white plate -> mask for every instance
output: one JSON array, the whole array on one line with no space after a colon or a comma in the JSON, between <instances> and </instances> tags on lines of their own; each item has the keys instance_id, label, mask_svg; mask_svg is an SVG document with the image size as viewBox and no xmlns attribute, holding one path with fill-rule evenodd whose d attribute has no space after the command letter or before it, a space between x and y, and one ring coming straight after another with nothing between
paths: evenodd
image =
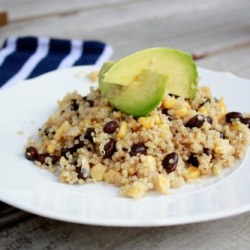
<instances>
[{"instance_id":1,"label":"white plate","mask_svg":"<svg viewBox=\"0 0 250 250\"><path fill-rule=\"evenodd\" d=\"M137 201L119 197L118 189L110 185L100 184L74 185L60 184L53 174L37 167L32 163L24 158L22 151L27 139L31 135L35 135L37 130L53 111L56 105L56 101L61 98L69 91L77 90L86 95L90 86L96 86L84 76L96 68L92 67L78 67L49 73L35 79L24 82L14 87L0 91L0 112L1 116L0 129L0 154L1 158L0 171L0 199L9 204L32 213L47 217L65 221L96 225L115 226L155 226L185 224L216 219L239 214L250 210L250 156L249 152L244 160L236 169L228 171L225 178L210 178L199 184L188 185L168 196L152 194ZM214 96L224 96L230 110L246 112L250 111L248 105L250 98L250 80L240 78L228 73L219 73L204 69L198 69L201 77L200 85L207 85L211 86ZM17 131L23 131L24 135L18 135Z\"/></svg>"}]
</instances>

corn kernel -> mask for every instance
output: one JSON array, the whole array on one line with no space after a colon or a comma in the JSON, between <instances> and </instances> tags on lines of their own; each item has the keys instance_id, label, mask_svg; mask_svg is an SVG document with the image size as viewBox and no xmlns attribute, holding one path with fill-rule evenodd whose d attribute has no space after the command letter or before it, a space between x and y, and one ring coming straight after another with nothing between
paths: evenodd
<instances>
[{"instance_id":1,"label":"corn kernel","mask_svg":"<svg viewBox=\"0 0 250 250\"><path fill-rule=\"evenodd\" d=\"M128 175L131 176L132 176L136 173L137 169L133 166L129 166L131 167L128 167L127 172L128 170Z\"/></svg>"},{"instance_id":2,"label":"corn kernel","mask_svg":"<svg viewBox=\"0 0 250 250\"><path fill-rule=\"evenodd\" d=\"M93 166L90 171L91 175L92 178L96 181L102 181L104 177L104 175L106 171L106 166L105 166L101 164L97 164Z\"/></svg>"},{"instance_id":3,"label":"corn kernel","mask_svg":"<svg viewBox=\"0 0 250 250\"><path fill-rule=\"evenodd\" d=\"M155 158L151 155L147 155L147 156L142 155L142 156L141 160L143 164L148 170L148 171L152 172L156 171L156 168L157 166Z\"/></svg>"},{"instance_id":4,"label":"corn kernel","mask_svg":"<svg viewBox=\"0 0 250 250\"><path fill-rule=\"evenodd\" d=\"M220 113L225 114L227 112L227 108L224 102L224 99L221 97L218 102L217 105L220 111Z\"/></svg>"},{"instance_id":5,"label":"corn kernel","mask_svg":"<svg viewBox=\"0 0 250 250\"><path fill-rule=\"evenodd\" d=\"M201 173L200 169L196 167L191 166L191 167L188 168L185 174L185 176L186 180L195 179L200 177Z\"/></svg>"},{"instance_id":6,"label":"corn kernel","mask_svg":"<svg viewBox=\"0 0 250 250\"><path fill-rule=\"evenodd\" d=\"M93 128L100 128L102 126L100 124L96 123L94 125L93 123Z\"/></svg>"},{"instance_id":7,"label":"corn kernel","mask_svg":"<svg viewBox=\"0 0 250 250\"><path fill-rule=\"evenodd\" d=\"M223 153L223 145L218 142L216 142L214 146L214 152L217 153Z\"/></svg>"},{"instance_id":8,"label":"corn kernel","mask_svg":"<svg viewBox=\"0 0 250 250\"><path fill-rule=\"evenodd\" d=\"M104 174L104 180L106 183L113 184L120 186L122 183L122 175L118 172L112 169L110 170Z\"/></svg>"},{"instance_id":9,"label":"corn kernel","mask_svg":"<svg viewBox=\"0 0 250 250\"><path fill-rule=\"evenodd\" d=\"M233 149L232 144L231 146L228 140L219 139L215 142L214 147L214 152L220 154L226 154L230 153Z\"/></svg>"},{"instance_id":10,"label":"corn kernel","mask_svg":"<svg viewBox=\"0 0 250 250\"><path fill-rule=\"evenodd\" d=\"M199 136L199 132L197 133L198 132L194 132L194 139L197 140L198 139L200 135Z\"/></svg>"},{"instance_id":11,"label":"corn kernel","mask_svg":"<svg viewBox=\"0 0 250 250\"><path fill-rule=\"evenodd\" d=\"M113 110L113 108L109 106L107 106L103 107L104 110L108 112L112 112Z\"/></svg>"},{"instance_id":12,"label":"corn kernel","mask_svg":"<svg viewBox=\"0 0 250 250\"><path fill-rule=\"evenodd\" d=\"M138 120L139 123L144 127L149 129L153 127L154 125L154 120L150 117L140 117Z\"/></svg>"},{"instance_id":13,"label":"corn kernel","mask_svg":"<svg viewBox=\"0 0 250 250\"><path fill-rule=\"evenodd\" d=\"M127 122L121 122L121 123L118 133L116 135L116 139L120 139L124 138L127 132L127 128L128 126Z\"/></svg>"},{"instance_id":14,"label":"corn kernel","mask_svg":"<svg viewBox=\"0 0 250 250\"><path fill-rule=\"evenodd\" d=\"M45 146L46 148L49 144L50 146L51 141L48 139L44 139L43 143Z\"/></svg>"},{"instance_id":15,"label":"corn kernel","mask_svg":"<svg viewBox=\"0 0 250 250\"><path fill-rule=\"evenodd\" d=\"M74 137L78 136L81 132L79 128L80 127L75 126L74 127L70 127L67 131L64 132L64 136Z\"/></svg>"},{"instance_id":16,"label":"corn kernel","mask_svg":"<svg viewBox=\"0 0 250 250\"><path fill-rule=\"evenodd\" d=\"M57 130L54 136L54 137L56 140L60 140L64 132L66 132L71 127L68 121L65 121L65 122L61 124L61 125Z\"/></svg>"},{"instance_id":17,"label":"corn kernel","mask_svg":"<svg viewBox=\"0 0 250 250\"><path fill-rule=\"evenodd\" d=\"M162 124L162 121L159 115L158 114L154 114L152 117L154 121L155 124L158 125Z\"/></svg>"},{"instance_id":18,"label":"corn kernel","mask_svg":"<svg viewBox=\"0 0 250 250\"><path fill-rule=\"evenodd\" d=\"M177 177L172 180L171 181L171 187L174 188L178 188L182 187L185 183L185 182L184 178L180 176L181 177Z\"/></svg>"},{"instance_id":19,"label":"corn kernel","mask_svg":"<svg viewBox=\"0 0 250 250\"><path fill-rule=\"evenodd\" d=\"M121 112L115 112L114 111L113 116L115 119L120 119L122 116Z\"/></svg>"},{"instance_id":20,"label":"corn kernel","mask_svg":"<svg viewBox=\"0 0 250 250\"><path fill-rule=\"evenodd\" d=\"M153 183L155 188L158 192L162 194L166 194L169 193L170 187L170 182L167 176L160 174L154 177L156 178L153 179Z\"/></svg>"},{"instance_id":21,"label":"corn kernel","mask_svg":"<svg viewBox=\"0 0 250 250\"><path fill-rule=\"evenodd\" d=\"M51 144L50 144L46 147L46 151L50 154L53 154L54 153L56 148L55 145Z\"/></svg>"},{"instance_id":22,"label":"corn kernel","mask_svg":"<svg viewBox=\"0 0 250 250\"><path fill-rule=\"evenodd\" d=\"M174 111L174 115L180 117L181 118L185 116L186 114L187 116L188 111L186 107L184 107L179 109L178 109Z\"/></svg>"},{"instance_id":23,"label":"corn kernel","mask_svg":"<svg viewBox=\"0 0 250 250\"><path fill-rule=\"evenodd\" d=\"M240 125L238 124L233 123L230 127L231 130L235 131L239 131L240 129Z\"/></svg>"},{"instance_id":24,"label":"corn kernel","mask_svg":"<svg viewBox=\"0 0 250 250\"><path fill-rule=\"evenodd\" d=\"M136 123L132 124L132 130L136 132L137 131L140 129L140 124Z\"/></svg>"},{"instance_id":25,"label":"corn kernel","mask_svg":"<svg viewBox=\"0 0 250 250\"><path fill-rule=\"evenodd\" d=\"M167 109L169 109L173 108L175 103L175 99L172 97L168 97L164 99L162 103L163 107Z\"/></svg>"},{"instance_id":26,"label":"corn kernel","mask_svg":"<svg viewBox=\"0 0 250 250\"><path fill-rule=\"evenodd\" d=\"M199 113L204 115L208 115L208 112L206 108L205 107L201 107L198 111Z\"/></svg>"},{"instance_id":27,"label":"corn kernel","mask_svg":"<svg viewBox=\"0 0 250 250\"><path fill-rule=\"evenodd\" d=\"M121 189L121 195L124 196L130 197L136 199L137 199L145 195L146 191L146 187L145 184L138 182L136 182L131 185L123 186Z\"/></svg>"},{"instance_id":28,"label":"corn kernel","mask_svg":"<svg viewBox=\"0 0 250 250\"><path fill-rule=\"evenodd\" d=\"M200 88L202 92L206 93L210 93L210 88L207 86L203 86Z\"/></svg>"},{"instance_id":29,"label":"corn kernel","mask_svg":"<svg viewBox=\"0 0 250 250\"><path fill-rule=\"evenodd\" d=\"M98 78L99 71L93 71L91 72L86 76L93 82L97 82Z\"/></svg>"},{"instance_id":30,"label":"corn kernel","mask_svg":"<svg viewBox=\"0 0 250 250\"><path fill-rule=\"evenodd\" d=\"M66 183L66 179L65 176L60 175L59 178L58 178L61 183Z\"/></svg>"}]
</instances>

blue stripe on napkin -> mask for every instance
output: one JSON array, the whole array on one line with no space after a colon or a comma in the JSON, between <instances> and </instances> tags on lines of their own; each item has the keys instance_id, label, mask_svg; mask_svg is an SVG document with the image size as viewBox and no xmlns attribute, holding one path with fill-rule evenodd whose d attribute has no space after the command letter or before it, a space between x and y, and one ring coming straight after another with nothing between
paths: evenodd
<instances>
[{"instance_id":1,"label":"blue stripe on napkin","mask_svg":"<svg viewBox=\"0 0 250 250\"><path fill-rule=\"evenodd\" d=\"M33 38L28 39L28 41L25 37L24 39L16 41L16 49L9 55L6 58L3 62L0 68L0 86L2 85L6 82L13 76L13 72L18 72L19 70L25 63L31 55L35 52L37 45L37 39ZM8 45L8 44L6 41L5 46L6 50ZM29 43L29 47L27 47L27 42Z\"/></svg>"},{"instance_id":2,"label":"blue stripe on napkin","mask_svg":"<svg viewBox=\"0 0 250 250\"><path fill-rule=\"evenodd\" d=\"M101 43L93 41L87 41L84 43L84 47L82 52L82 56L76 61L74 65L88 65L95 64L98 57L98 55L102 54L104 49L104 47ZM84 56L85 55L87 56Z\"/></svg>"},{"instance_id":3,"label":"blue stripe on napkin","mask_svg":"<svg viewBox=\"0 0 250 250\"><path fill-rule=\"evenodd\" d=\"M6 87L11 86L22 80L32 78L52 70L70 67L76 65L95 65L100 66L105 61L109 59L113 52L112 48L108 45L99 41L92 41L74 40L53 39L45 37L23 37L19 38L15 37L10 37L4 41L3 48L0 48L0 87Z\"/></svg>"},{"instance_id":4,"label":"blue stripe on napkin","mask_svg":"<svg viewBox=\"0 0 250 250\"><path fill-rule=\"evenodd\" d=\"M69 41L64 40L60 40L60 41L52 39L53 40L50 40L48 45L47 47L48 53L36 66L27 78L29 79L37 76L44 73L44 72L48 72L58 68L58 67L60 63L67 54L69 54L71 45Z\"/></svg>"}]
</instances>

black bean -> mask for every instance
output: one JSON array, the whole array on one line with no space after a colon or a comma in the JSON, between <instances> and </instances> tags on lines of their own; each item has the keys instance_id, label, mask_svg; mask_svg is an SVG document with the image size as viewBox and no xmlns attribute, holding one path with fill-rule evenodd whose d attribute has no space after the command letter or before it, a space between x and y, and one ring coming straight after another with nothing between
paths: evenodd
<instances>
[{"instance_id":1,"label":"black bean","mask_svg":"<svg viewBox=\"0 0 250 250\"><path fill-rule=\"evenodd\" d=\"M104 126L103 131L106 133L111 134L115 132L118 127L118 125L117 121L111 121L107 122Z\"/></svg>"},{"instance_id":2,"label":"black bean","mask_svg":"<svg viewBox=\"0 0 250 250\"><path fill-rule=\"evenodd\" d=\"M219 132L220 134L220 138L225 139L226 138L224 133L223 132Z\"/></svg>"},{"instance_id":3,"label":"black bean","mask_svg":"<svg viewBox=\"0 0 250 250\"><path fill-rule=\"evenodd\" d=\"M162 110L162 114L163 114L167 116L169 116L168 110L169 111L167 108L163 108Z\"/></svg>"},{"instance_id":4,"label":"black bean","mask_svg":"<svg viewBox=\"0 0 250 250\"><path fill-rule=\"evenodd\" d=\"M82 136L77 136L74 140L74 145L72 147L64 148L61 150L61 156L67 157L67 153L71 154L75 153L78 149L84 147L82 146L86 146L85 145L84 141L80 140L80 137Z\"/></svg>"},{"instance_id":5,"label":"black bean","mask_svg":"<svg viewBox=\"0 0 250 250\"><path fill-rule=\"evenodd\" d=\"M61 151L61 156L63 156L67 158L67 153L72 154L77 151L77 147L73 146L68 148L63 148Z\"/></svg>"},{"instance_id":6,"label":"black bean","mask_svg":"<svg viewBox=\"0 0 250 250\"><path fill-rule=\"evenodd\" d=\"M66 157L66 154L71 151L68 151L68 148L62 148L61 151L61 157Z\"/></svg>"},{"instance_id":7,"label":"black bean","mask_svg":"<svg viewBox=\"0 0 250 250\"><path fill-rule=\"evenodd\" d=\"M61 155L63 156L67 156L65 155L69 152L71 154L75 153L78 149L84 147L82 146L86 146L85 145L83 141L80 141L80 142L72 146L73 147L65 148L63 149Z\"/></svg>"},{"instance_id":8,"label":"black bean","mask_svg":"<svg viewBox=\"0 0 250 250\"><path fill-rule=\"evenodd\" d=\"M239 112L230 112L225 115L226 119L226 123L227 121L229 123L238 118L238 119L242 119L242 114Z\"/></svg>"},{"instance_id":9,"label":"black bean","mask_svg":"<svg viewBox=\"0 0 250 250\"><path fill-rule=\"evenodd\" d=\"M93 107L94 105L94 101L87 98L89 97L85 96L84 95L83 99L86 103L87 102L90 107Z\"/></svg>"},{"instance_id":10,"label":"black bean","mask_svg":"<svg viewBox=\"0 0 250 250\"><path fill-rule=\"evenodd\" d=\"M212 150L208 148L203 148L203 153L209 156L212 155Z\"/></svg>"},{"instance_id":11,"label":"black bean","mask_svg":"<svg viewBox=\"0 0 250 250\"><path fill-rule=\"evenodd\" d=\"M104 147L104 152L103 159L109 158L115 153L116 149L116 140L114 139L109 139L111 140L107 143L106 144Z\"/></svg>"},{"instance_id":12,"label":"black bean","mask_svg":"<svg viewBox=\"0 0 250 250\"><path fill-rule=\"evenodd\" d=\"M164 169L165 169L167 173L169 173L173 172L176 168L178 164L178 154L174 152L173 153L167 154L164 158L162 162L162 165Z\"/></svg>"},{"instance_id":13,"label":"black bean","mask_svg":"<svg viewBox=\"0 0 250 250\"><path fill-rule=\"evenodd\" d=\"M196 167L200 166L199 165L199 161L197 157L194 153L191 153L187 162L193 166Z\"/></svg>"},{"instance_id":14,"label":"black bean","mask_svg":"<svg viewBox=\"0 0 250 250\"><path fill-rule=\"evenodd\" d=\"M88 130L86 130L84 138L87 140L89 140L92 144L93 142L93 135L91 135L95 133L95 132L94 128L90 128L92 127L88 128L86 129Z\"/></svg>"},{"instance_id":15,"label":"black bean","mask_svg":"<svg viewBox=\"0 0 250 250\"><path fill-rule=\"evenodd\" d=\"M43 132L44 135L47 136L49 135L49 128L45 128Z\"/></svg>"},{"instance_id":16,"label":"black bean","mask_svg":"<svg viewBox=\"0 0 250 250\"><path fill-rule=\"evenodd\" d=\"M58 159L55 155L51 155L47 153L43 153L45 154L38 154L37 159L35 159L41 163L41 164L45 164L46 163L45 160L46 158L50 158L51 159L51 163L54 164L58 161Z\"/></svg>"},{"instance_id":17,"label":"black bean","mask_svg":"<svg viewBox=\"0 0 250 250\"><path fill-rule=\"evenodd\" d=\"M142 154L146 154L147 152L147 148L144 143L135 143L137 144L133 144L131 147L130 152L129 151L130 156L134 156L139 153Z\"/></svg>"},{"instance_id":18,"label":"black bean","mask_svg":"<svg viewBox=\"0 0 250 250\"><path fill-rule=\"evenodd\" d=\"M42 164L45 164L45 159L50 156L49 155L48 153L43 153L45 154L39 154L37 155L37 159L36 160Z\"/></svg>"},{"instance_id":19,"label":"black bean","mask_svg":"<svg viewBox=\"0 0 250 250\"><path fill-rule=\"evenodd\" d=\"M89 105L89 107L93 107L94 105L94 101L92 100L87 100L87 101Z\"/></svg>"},{"instance_id":20,"label":"black bean","mask_svg":"<svg viewBox=\"0 0 250 250\"><path fill-rule=\"evenodd\" d=\"M76 166L75 171L77 174L78 179L84 179L83 173L81 173L81 167L77 167Z\"/></svg>"},{"instance_id":21,"label":"black bean","mask_svg":"<svg viewBox=\"0 0 250 250\"><path fill-rule=\"evenodd\" d=\"M52 164L53 164L57 163L58 159L57 156L53 155L49 155L49 156L51 159Z\"/></svg>"},{"instance_id":22,"label":"black bean","mask_svg":"<svg viewBox=\"0 0 250 250\"><path fill-rule=\"evenodd\" d=\"M55 134L55 131L50 127L45 128L42 132L43 134L43 135L48 137L48 138L52 139L54 134ZM41 131L40 129L39 131Z\"/></svg>"},{"instance_id":23,"label":"black bean","mask_svg":"<svg viewBox=\"0 0 250 250\"><path fill-rule=\"evenodd\" d=\"M245 117L240 119L241 123L242 123L248 126L249 130L250 128L250 117Z\"/></svg>"},{"instance_id":24,"label":"black bean","mask_svg":"<svg viewBox=\"0 0 250 250\"><path fill-rule=\"evenodd\" d=\"M213 120L212 117L208 116L207 115L206 119L208 123L212 125L213 124Z\"/></svg>"},{"instance_id":25,"label":"black bean","mask_svg":"<svg viewBox=\"0 0 250 250\"><path fill-rule=\"evenodd\" d=\"M75 171L78 175L77 174L78 179L86 179L89 175L89 170L88 172L86 168L78 167L77 167L76 166Z\"/></svg>"},{"instance_id":26,"label":"black bean","mask_svg":"<svg viewBox=\"0 0 250 250\"><path fill-rule=\"evenodd\" d=\"M164 108L161 110L162 114L163 114L167 116L168 116L169 121L172 121L173 119L171 115L169 114L169 110L166 108Z\"/></svg>"},{"instance_id":27,"label":"black bean","mask_svg":"<svg viewBox=\"0 0 250 250\"><path fill-rule=\"evenodd\" d=\"M35 160L37 157L38 153L36 148L32 146L31 146L27 148L26 147L25 155L28 160Z\"/></svg>"},{"instance_id":28,"label":"black bean","mask_svg":"<svg viewBox=\"0 0 250 250\"><path fill-rule=\"evenodd\" d=\"M85 145L84 141L80 139L81 137L81 135L80 135L76 137L75 136L74 143L77 148L77 149L83 147Z\"/></svg>"},{"instance_id":29,"label":"black bean","mask_svg":"<svg viewBox=\"0 0 250 250\"><path fill-rule=\"evenodd\" d=\"M71 110L76 111L78 110L79 106L79 104L78 104L76 99L72 99L71 102Z\"/></svg>"},{"instance_id":30,"label":"black bean","mask_svg":"<svg viewBox=\"0 0 250 250\"><path fill-rule=\"evenodd\" d=\"M185 125L186 127L191 128L197 127L198 128L202 127L202 126L205 121L205 117L203 115L199 114L200 115L196 115L189 120Z\"/></svg>"}]
</instances>

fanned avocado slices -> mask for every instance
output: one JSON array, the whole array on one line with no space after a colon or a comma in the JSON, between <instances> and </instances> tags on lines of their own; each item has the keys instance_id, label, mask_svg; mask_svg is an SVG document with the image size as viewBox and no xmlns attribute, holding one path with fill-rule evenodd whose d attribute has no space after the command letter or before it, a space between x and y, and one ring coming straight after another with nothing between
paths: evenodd
<instances>
[{"instance_id":1,"label":"fanned avocado slices","mask_svg":"<svg viewBox=\"0 0 250 250\"><path fill-rule=\"evenodd\" d=\"M123 112L128 114L132 114L134 117L145 116L154 109L155 109L162 100L164 94L166 90L167 82L168 77L154 72L150 70L143 70L137 80L127 86L124 86L117 84L106 83L102 81L102 74L103 70L107 70L110 65L104 64L100 72L100 76L99 87L102 92L108 99L111 104L119 110Z\"/></svg>"},{"instance_id":2,"label":"fanned avocado slices","mask_svg":"<svg viewBox=\"0 0 250 250\"><path fill-rule=\"evenodd\" d=\"M136 117L146 115L158 106L166 92L186 98L194 98L197 90L197 80L198 76L196 66L189 54L181 51L168 48L152 48L144 50L138 52L123 58L116 62L106 62L102 67L99 74L99 87L101 91L108 99L111 104L118 109L128 114L130 114Z\"/></svg>"}]
</instances>

